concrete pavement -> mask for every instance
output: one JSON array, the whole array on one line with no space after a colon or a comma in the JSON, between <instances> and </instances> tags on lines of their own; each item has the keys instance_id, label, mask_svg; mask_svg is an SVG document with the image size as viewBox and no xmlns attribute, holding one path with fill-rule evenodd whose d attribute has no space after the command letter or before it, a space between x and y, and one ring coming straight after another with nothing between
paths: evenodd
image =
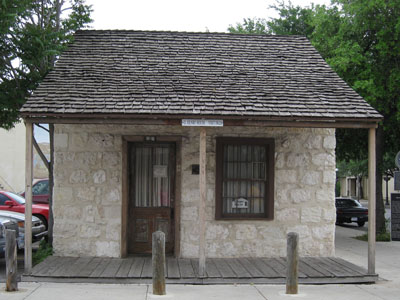
<instances>
[{"instance_id":1,"label":"concrete pavement","mask_svg":"<svg viewBox=\"0 0 400 300\"><path fill-rule=\"evenodd\" d=\"M204 286L182 285L167 285L167 296L152 296L152 285L116 284L71 284L49 283L19 283L20 291L6 294L2 283L0 294L0 299L21 300L59 300L122 299L142 300L159 299L226 299L235 300L254 299L267 300L283 299L334 300L358 299L367 300L373 299L393 300L400 299L400 242L391 242L387 243L377 243L376 254L376 263L377 271L382 278L376 285L299 285L299 295L285 295L285 285L212 285ZM336 255L364 267L367 267L367 243L351 238L362 233L351 226L342 227L337 225L336 238Z\"/></svg>"}]
</instances>

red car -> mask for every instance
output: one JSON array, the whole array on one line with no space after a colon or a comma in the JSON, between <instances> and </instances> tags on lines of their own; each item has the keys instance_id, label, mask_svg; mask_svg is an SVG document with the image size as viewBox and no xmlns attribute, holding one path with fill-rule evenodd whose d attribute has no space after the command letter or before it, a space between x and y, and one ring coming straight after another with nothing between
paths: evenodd
<instances>
[{"instance_id":1,"label":"red car","mask_svg":"<svg viewBox=\"0 0 400 300\"><path fill-rule=\"evenodd\" d=\"M45 178L47 179L41 179L35 180L33 185L32 188L32 192L33 200L32 198L33 203L42 204L48 204L49 202L49 179ZM21 193L21 197L25 197L25 192Z\"/></svg>"},{"instance_id":2,"label":"red car","mask_svg":"<svg viewBox=\"0 0 400 300\"><path fill-rule=\"evenodd\" d=\"M22 197L13 193L4 191L0 191L0 210L14 211L15 212L25 213L25 199ZM47 229L48 220L49 212L49 204L32 204L32 214L40 219L43 223Z\"/></svg>"}]
</instances>

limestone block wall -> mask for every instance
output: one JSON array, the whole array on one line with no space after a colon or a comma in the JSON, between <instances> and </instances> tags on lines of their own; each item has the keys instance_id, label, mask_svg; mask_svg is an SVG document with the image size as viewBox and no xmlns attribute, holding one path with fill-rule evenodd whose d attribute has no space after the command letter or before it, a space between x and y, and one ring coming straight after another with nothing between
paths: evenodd
<instances>
[{"instance_id":1,"label":"limestone block wall","mask_svg":"<svg viewBox=\"0 0 400 300\"><path fill-rule=\"evenodd\" d=\"M292 230L300 234L300 255L325 256L334 255L334 227L335 217L334 196L335 174L335 138L333 129L264 128L260 127L224 127L207 129L207 175L206 240L208 257L264 256L269 257L286 255L286 234ZM180 248L182 257L198 257L198 226L192 226L198 221L198 204L199 198L198 175L191 175L191 165L199 163L199 128L174 126L93 125L55 125L55 144L54 247L57 255L88 255L118 257L120 253L121 217L122 139L123 135L182 135L181 215L180 220ZM217 136L267 137L275 139L275 216L273 221L215 221L215 149Z\"/></svg>"}]
</instances>

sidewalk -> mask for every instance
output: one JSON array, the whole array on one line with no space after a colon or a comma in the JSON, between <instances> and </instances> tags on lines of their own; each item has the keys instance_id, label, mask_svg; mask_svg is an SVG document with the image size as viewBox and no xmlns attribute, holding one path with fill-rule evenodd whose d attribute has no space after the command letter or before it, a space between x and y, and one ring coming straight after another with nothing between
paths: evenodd
<instances>
[{"instance_id":1,"label":"sidewalk","mask_svg":"<svg viewBox=\"0 0 400 300\"><path fill-rule=\"evenodd\" d=\"M129 300L172 299L226 299L235 300L254 299L267 300L300 298L310 300L330 300L361 299L366 300L375 299L394 300L400 298L400 242L392 242L388 243L377 243L376 254L376 267L377 271L383 279L376 284L372 285L299 285L299 295L285 295L285 285L212 285L204 286L182 285L167 285L167 296L152 296L152 285L114 284L95 284L41 283L19 283L19 292L8 293L4 292L4 283L1 287L0 299L19 300L64 300L117 299ZM367 267L367 243L351 238L361 232L350 228L337 226L336 243L336 255L364 267Z\"/></svg>"}]
</instances>

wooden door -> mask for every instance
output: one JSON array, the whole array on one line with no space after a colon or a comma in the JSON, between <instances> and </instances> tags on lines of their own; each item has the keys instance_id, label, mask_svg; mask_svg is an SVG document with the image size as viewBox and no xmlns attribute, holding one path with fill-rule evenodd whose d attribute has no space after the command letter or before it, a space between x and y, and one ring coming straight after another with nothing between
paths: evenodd
<instances>
[{"instance_id":1,"label":"wooden door","mask_svg":"<svg viewBox=\"0 0 400 300\"><path fill-rule=\"evenodd\" d=\"M152 232L159 230L165 232L166 244L166 253L173 253L174 249L174 207L175 185L175 143L130 143L128 148L129 154L129 172L130 176L129 181L130 194L129 199L128 230L128 252L135 254L150 254L152 249Z\"/></svg>"}]
</instances>

